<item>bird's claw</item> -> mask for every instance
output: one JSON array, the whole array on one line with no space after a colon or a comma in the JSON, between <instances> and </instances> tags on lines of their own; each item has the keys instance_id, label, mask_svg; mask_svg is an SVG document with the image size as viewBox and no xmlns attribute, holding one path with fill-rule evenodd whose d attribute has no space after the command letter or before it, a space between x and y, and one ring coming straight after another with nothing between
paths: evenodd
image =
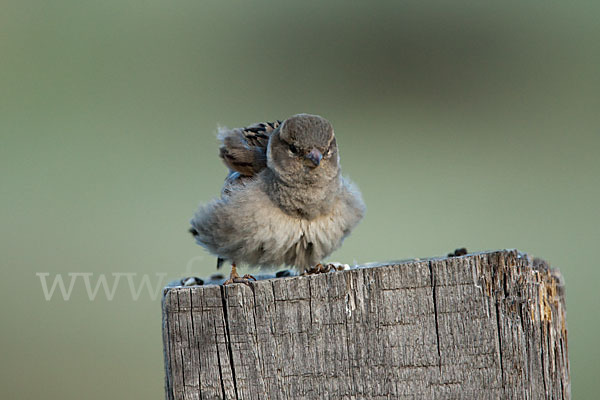
<instances>
[{"instance_id":1,"label":"bird's claw","mask_svg":"<svg viewBox=\"0 0 600 400\"><path fill-rule=\"evenodd\" d=\"M224 285L228 285L236 283L242 283L251 286L251 280L255 281L257 280L254 276L247 274L242 277L237 276L231 277L222 284Z\"/></svg>"},{"instance_id":2,"label":"bird's claw","mask_svg":"<svg viewBox=\"0 0 600 400\"><path fill-rule=\"evenodd\" d=\"M311 275L323 273L327 273L333 271L342 271L346 269L344 265L336 265L331 263L324 265L320 263L306 270L302 275Z\"/></svg>"}]
</instances>

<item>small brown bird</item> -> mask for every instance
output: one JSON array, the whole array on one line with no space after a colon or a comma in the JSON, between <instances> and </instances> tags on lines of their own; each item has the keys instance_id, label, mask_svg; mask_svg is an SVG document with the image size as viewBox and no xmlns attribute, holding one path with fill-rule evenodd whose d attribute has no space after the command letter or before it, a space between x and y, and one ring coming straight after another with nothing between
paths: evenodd
<instances>
[{"instance_id":1,"label":"small brown bird","mask_svg":"<svg viewBox=\"0 0 600 400\"><path fill-rule=\"evenodd\" d=\"M282 122L260 123L244 128L221 131L218 136L221 141L220 156L230 170L220 197L200 207L193 217L190 230L199 244L218 257L218 268L225 259L233 263L230 278L226 283L243 282L253 278L249 274L240 279L236 270L236 263L245 263L253 266L274 267L284 264L292 266L303 272L314 266L340 246L342 242L364 215L365 207L358 189L349 181L341 176L337 144L332 125L325 119L317 115L298 114Z\"/></svg>"}]
</instances>

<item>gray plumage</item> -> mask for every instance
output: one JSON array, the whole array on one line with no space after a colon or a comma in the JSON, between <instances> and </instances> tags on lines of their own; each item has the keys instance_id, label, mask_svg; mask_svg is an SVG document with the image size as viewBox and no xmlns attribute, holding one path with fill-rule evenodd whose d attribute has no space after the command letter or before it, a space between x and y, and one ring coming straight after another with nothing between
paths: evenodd
<instances>
[{"instance_id":1,"label":"gray plumage","mask_svg":"<svg viewBox=\"0 0 600 400\"><path fill-rule=\"evenodd\" d=\"M342 242L364 215L365 207L358 189L349 181L341 176L337 145L332 126L326 119L314 115L298 114L282 122L256 124L250 127L223 131L219 133L221 157L230 170L220 198L200 207L191 221L191 231L199 244L221 259L263 267L274 267L284 264L296 267L301 272L315 265L340 246Z\"/></svg>"}]
</instances>

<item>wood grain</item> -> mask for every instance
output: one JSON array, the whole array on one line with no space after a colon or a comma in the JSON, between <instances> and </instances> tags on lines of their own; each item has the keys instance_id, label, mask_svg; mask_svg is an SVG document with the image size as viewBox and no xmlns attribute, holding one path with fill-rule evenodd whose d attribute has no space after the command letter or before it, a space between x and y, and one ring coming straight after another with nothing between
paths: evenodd
<instances>
[{"instance_id":1,"label":"wood grain","mask_svg":"<svg viewBox=\"0 0 600 400\"><path fill-rule=\"evenodd\" d=\"M407 261L365 266L341 272L258 281L252 288L245 285L184 287L166 288L163 300L163 329L167 399L394 399L399 398L570 399L570 388L564 288L559 272L549 269L545 263L513 249L457 257Z\"/></svg>"}]
</instances>

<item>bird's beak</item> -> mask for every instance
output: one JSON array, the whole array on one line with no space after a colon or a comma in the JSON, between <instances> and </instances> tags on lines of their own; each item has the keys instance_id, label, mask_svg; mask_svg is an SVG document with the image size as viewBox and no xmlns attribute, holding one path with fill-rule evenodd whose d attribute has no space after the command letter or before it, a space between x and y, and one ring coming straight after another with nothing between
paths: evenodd
<instances>
[{"instance_id":1,"label":"bird's beak","mask_svg":"<svg viewBox=\"0 0 600 400\"><path fill-rule=\"evenodd\" d=\"M309 160L310 160L315 167L319 165L321 160L322 160L323 156L319 150L315 148L314 148L304 157Z\"/></svg>"}]
</instances>

